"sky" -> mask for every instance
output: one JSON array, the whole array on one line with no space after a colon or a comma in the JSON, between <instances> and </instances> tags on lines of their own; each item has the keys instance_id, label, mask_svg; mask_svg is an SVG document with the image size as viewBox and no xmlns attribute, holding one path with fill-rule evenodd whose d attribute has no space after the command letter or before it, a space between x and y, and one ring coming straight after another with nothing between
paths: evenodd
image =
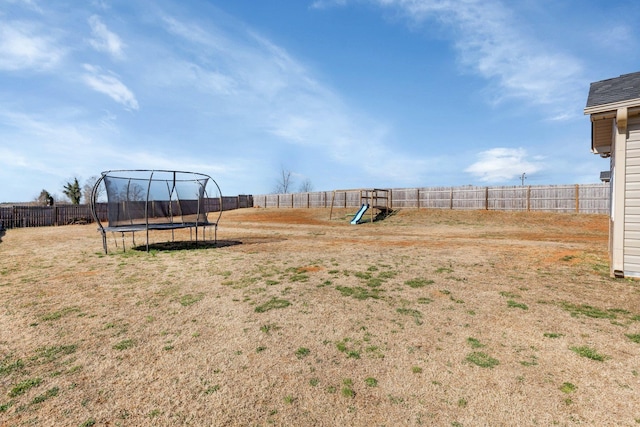
<instances>
[{"instance_id":1,"label":"sky","mask_svg":"<svg viewBox=\"0 0 640 427\"><path fill-rule=\"evenodd\" d=\"M640 3L635 0L610 1L556 0L203 0L86 0L0 0L0 202L34 201L43 189L63 200L63 186L77 177L82 186L109 169L158 169L200 172L214 177L224 195L273 193L284 170L291 173L291 190L298 191L304 184L316 191L333 189L571 184L596 183L610 162L590 153L590 121L583 113L590 83L640 70Z\"/></svg>"}]
</instances>

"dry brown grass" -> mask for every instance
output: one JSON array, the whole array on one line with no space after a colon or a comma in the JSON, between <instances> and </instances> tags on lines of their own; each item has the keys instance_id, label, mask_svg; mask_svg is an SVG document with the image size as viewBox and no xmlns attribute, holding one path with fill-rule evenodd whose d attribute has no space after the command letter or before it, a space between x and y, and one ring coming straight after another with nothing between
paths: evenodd
<instances>
[{"instance_id":1,"label":"dry brown grass","mask_svg":"<svg viewBox=\"0 0 640 427\"><path fill-rule=\"evenodd\" d=\"M406 210L377 223L350 226L342 210L329 222L327 210L288 210L246 209L223 214L218 238L229 245L213 248L158 250L151 253L116 249L110 237L110 255L103 255L95 225L9 230L0 245L0 425L296 425L464 425L636 425L640 420L640 345L628 337L640 333L640 288L638 282L608 278L606 216L520 213ZM604 361L593 360L572 350L586 347L606 357ZM499 362L491 368L473 364L488 360L485 355ZM170 232L152 234L155 243L167 240ZM175 238L186 241L189 234L182 232Z\"/></svg>"}]
</instances>

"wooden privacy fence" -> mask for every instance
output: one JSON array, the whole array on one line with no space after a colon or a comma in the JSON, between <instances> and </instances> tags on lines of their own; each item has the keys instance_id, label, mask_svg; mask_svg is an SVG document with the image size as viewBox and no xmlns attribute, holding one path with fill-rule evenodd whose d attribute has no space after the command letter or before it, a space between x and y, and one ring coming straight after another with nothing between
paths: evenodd
<instances>
[{"instance_id":1,"label":"wooden privacy fence","mask_svg":"<svg viewBox=\"0 0 640 427\"><path fill-rule=\"evenodd\" d=\"M93 222L90 206L84 205L65 205L47 206L17 205L0 207L0 227L9 228L31 227L53 226ZM222 211L252 207L254 198L250 195L240 195L238 196L226 196L222 197ZM97 203L96 210L100 221L107 221L107 203ZM219 211L219 203L218 199L211 199L206 203L207 210L212 211Z\"/></svg>"},{"instance_id":2,"label":"wooden privacy fence","mask_svg":"<svg viewBox=\"0 0 640 427\"><path fill-rule=\"evenodd\" d=\"M411 208L421 208L471 210L528 211L588 213L599 214L608 214L610 205L610 186L606 183L601 184L528 186L480 187L473 186L455 187L435 187L390 189L390 209ZM361 203L361 189L303 193L254 195L253 199L255 206L271 208L328 208L332 205L338 208L359 208Z\"/></svg>"}]
</instances>

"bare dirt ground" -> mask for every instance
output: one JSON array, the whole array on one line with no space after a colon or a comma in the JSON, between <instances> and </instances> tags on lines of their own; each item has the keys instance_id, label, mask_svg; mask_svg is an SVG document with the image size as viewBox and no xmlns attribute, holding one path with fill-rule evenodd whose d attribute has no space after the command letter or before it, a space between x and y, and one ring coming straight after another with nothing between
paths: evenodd
<instances>
[{"instance_id":1,"label":"bare dirt ground","mask_svg":"<svg viewBox=\"0 0 640 427\"><path fill-rule=\"evenodd\" d=\"M606 216L472 211L402 210L382 221L351 226L347 211L334 212L332 221L327 210L246 209L224 213L218 233L219 246L161 245L172 237L170 231L152 234L152 252L131 250L131 236L125 236L125 253L120 238L109 237L109 255L104 255L95 225L9 230L0 242L0 425L73 426L207 425L378 426L418 425L459 426L565 425L630 426L640 423L640 285L634 281L608 278L608 220ZM184 230L174 236L177 241L189 241L189 233Z\"/></svg>"}]
</instances>

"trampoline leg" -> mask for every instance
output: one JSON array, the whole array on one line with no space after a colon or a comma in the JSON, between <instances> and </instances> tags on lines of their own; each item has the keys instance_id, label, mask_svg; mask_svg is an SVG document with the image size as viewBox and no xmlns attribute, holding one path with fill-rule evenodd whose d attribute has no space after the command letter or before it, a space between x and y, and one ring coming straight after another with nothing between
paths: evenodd
<instances>
[{"instance_id":1,"label":"trampoline leg","mask_svg":"<svg viewBox=\"0 0 640 427\"><path fill-rule=\"evenodd\" d=\"M103 231L100 233L102 234L103 248L106 255L108 253L107 248L107 241L106 234L103 229Z\"/></svg>"}]
</instances>

